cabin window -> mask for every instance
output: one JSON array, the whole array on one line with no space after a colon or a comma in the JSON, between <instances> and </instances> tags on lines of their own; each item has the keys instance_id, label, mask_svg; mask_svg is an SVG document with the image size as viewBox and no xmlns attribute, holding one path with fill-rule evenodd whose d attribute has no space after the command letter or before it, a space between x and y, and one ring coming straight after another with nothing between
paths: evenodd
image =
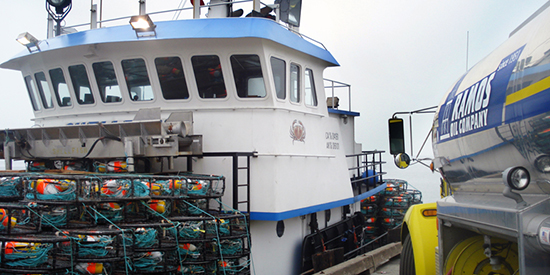
<instances>
[{"instance_id":1,"label":"cabin window","mask_svg":"<svg viewBox=\"0 0 550 275\"><path fill-rule=\"evenodd\" d=\"M286 97L286 62L283 60L273 57L271 59L271 63L272 71L274 82L277 98L281 99L285 99Z\"/></svg>"},{"instance_id":2,"label":"cabin window","mask_svg":"<svg viewBox=\"0 0 550 275\"><path fill-rule=\"evenodd\" d=\"M34 112L40 110L40 107L38 103L38 96L37 92L34 87L34 82L31 76L26 76L24 79L31 102Z\"/></svg>"},{"instance_id":3,"label":"cabin window","mask_svg":"<svg viewBox=\"0 0 550 275\"><path fill-rule=\"evenodd\" d=\"M291 102L297 103L300 102L300 67L296 64L291 64L290 67L290 98Z\"/></svg>"},{"instance_id":4,"label":"cabin window","mask_svg":"<svg viewBox=\"0 0 550 275\"><path fill-rule=\"evenodd\" d=\"M126 82L130 97L131 101L149 101L154 99L153 91L150 82L146 67L145 61L142 59L127 59L122 61L122 65Z\"/></svg>"},{"instance_id":5,"label":"cabin window","mask_svg":"<svg viewBox=\"0 0 550 275\"><path fill-rule=\"evenodd\" d=\"M120 102L122 99L120 89L117 81L116 76L113 65L110 61L105 61L103 62L97 62L92 65L94 73L99 90L102 101L106 103L115 102Z\"/></svg>"},{"instance_id":6,"label":"cabin window","mask_svg":"<svg viewBox=\"0 0 550 275\"><path fill-rule=\"evenodd\" d=\"M191 59L200 98L225 98L227 95L226 88L224 82L220 61L218 56L214 55L206 55L202 56L193 56Z\"/></svg>"},{"instance_id":7,"label":"cabin window","mask_svg":"<svg viewBox=\"0 0 550 275\"><path fill-rule=\"evenodd\" d=\"M62 107L71 106L71 99L68 87L65 80L62 69L61 68L57 68L49 71L50 76L56 97L58 105Z\"/></svg>"},{"instance_id":8,"label":"cabin window","mask_svg":"<svg viewBox=\"0 0 550 275\"><path fill-rule=\"evenodd\" d=\"M41 97L44 108L48 109L53 107L53 103L51 91L48 84L44 73L40 72L35 74L35 78L37 82L37 85L40 96Z\"/></svg>"},{"instance_id":9,"label":"cabin window","mask_svg":"<svg viewBox=\"0 0 550 275\"><path fill-rule=\"evenodd\" d=\"M257 97L262 98L266 96L266 91L261 66L260 60L258 55L233 55L230 59L237 91L238 97L245 98Z\"/></svg>"},{"instance_id":10,"label":"cabin window","mask_svg":"<svg viewBox=\"0 0 550 275\"><path fill-rule=\"evenodd\" d=\"M317 97L314 82L313 71L310 69L306 69L305 72L305 104L309 106L317 106Z\"/></svg>"},{"instance_id":11,"label":"cabin window","mask_svg":"<svg viewBox=\"0 0 550 275\"><path fill-rule=\"evenodd\" d=\"M86 70L85 65L74 65L69 67L69 74L72 82L76 97L77 102L82 105L87 104L94 104L95 102L93 95L91 91L90 84Z\"/></svg>"},{"instance_id":12,"label":"cabin window","mask_svg":"<svg viewBox=\"0 0 550 275\"><path fill-rule=\"evenodd\" d=\"M155 64L161 88L164 99L170 100L175 99L185 99L189 98L189 93L184 74L181 59L178 57L161 57L155 59Z\"/></svg>"}]
</instances>

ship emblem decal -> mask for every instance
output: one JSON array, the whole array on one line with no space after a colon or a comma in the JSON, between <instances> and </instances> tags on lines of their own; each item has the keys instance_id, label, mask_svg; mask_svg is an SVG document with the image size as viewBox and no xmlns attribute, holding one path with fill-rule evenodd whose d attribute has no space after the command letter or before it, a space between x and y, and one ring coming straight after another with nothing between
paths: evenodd
<instances>
[{"instance_id":1,"label":"ship emblem decal","mask_svg":"<svg viewBox=\"0 0 550 275\"><path fill-rule=\"evenodd\" d=\"M305 142L306 132L305 127L302 123L302 122L298 120L294 120L291 127L290 128L290 137L292 138L293 142L296 141Z\"/></svg>"}]
</instances>

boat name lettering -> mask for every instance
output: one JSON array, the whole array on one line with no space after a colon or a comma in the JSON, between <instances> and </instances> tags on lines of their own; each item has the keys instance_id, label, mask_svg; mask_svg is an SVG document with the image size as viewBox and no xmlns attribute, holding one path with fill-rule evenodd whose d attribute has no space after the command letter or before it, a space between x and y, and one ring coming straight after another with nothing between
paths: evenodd
<instances>
[{"instance_id":1,"label":"boat name lettering","mask_svg":"<svg viewBox=\"0 0 550 275\"><path fill-rule=\"evenodd\" d=\"M337 142L327 142L326 144L326 148L329 149L339 150L339 143Z\"/></svg>"},{"instance_id":2,"label":"boat name lettering","mask_svg":"<svg viewBox=\"0 0 550 275\"><path fill-rule=\"evenodd\" d=\"M88 153L88 149L84 147L71 147L69 148L54 148L52 149L52 153L55 155L69 155L80 154L84 154Z\"/></svg>"},{"instance_id":3,"label":"boat name lettering","mask_svg":"<svg viewBox=\"0 0 550 275\"><path fill-rule=\"evenodd\" d=\"M325 134L325 138L328 140L339 140L339 134L334 132L326 132Z\"/></svg>"}]
</instances>

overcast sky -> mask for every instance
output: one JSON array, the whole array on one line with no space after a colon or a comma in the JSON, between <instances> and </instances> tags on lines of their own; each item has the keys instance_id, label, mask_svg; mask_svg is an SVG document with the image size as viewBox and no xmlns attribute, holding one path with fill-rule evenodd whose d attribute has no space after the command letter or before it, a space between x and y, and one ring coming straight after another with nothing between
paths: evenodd
<instances>
[{"instance_id":1,"label":"overcast sky","mask_svg":"<svg viewBox=\"0 0 550 275\"><path fill-rule=\"evenodd\" d=\"M544 4L545 0L335 0L303 0L300 32L324 44L339 62L341 67L327 69L324 77L352 84L352 110L362 113L356 124L356 141L363 144L363 150L388 150L387 121L394 112L414 110L437 105L446 91L466 70L467 63L471 67L507 39L509 33ZM21 0L12 2L0 11L3 28L0 40L0 61L3 62L25 49L14 40L18 34L28 31L41 40L46 37L46 21L45 0ZM0 106L0 128L18 128L31 126L32 111L20 72L0 70L1 95ZM138 0L103 0L105 19L138 14ZM429 172L425 174L428 178L423 179L423 169L417 166L405 171L397 171L390 162L385 168L390 172L389 177L410 178L417 186L422 181L432 181L436 190L438 185L437 177L430 176ZM89 22L90 0L74 0L73 9L66 19L66 26ZM413 118L415 156L430 128L432 115L420 115ZM181 0L148 0L147 7L148 12L179 7ZM431 157L431 144L428 148L421 156ZM385 155L386 161L391 161L391 156ZM469 31L469 42L467 48L467 35ZM407 152L411 151L408 143ZM263 0L269 4L271 0Z\"/></svg>"}]
</instances>

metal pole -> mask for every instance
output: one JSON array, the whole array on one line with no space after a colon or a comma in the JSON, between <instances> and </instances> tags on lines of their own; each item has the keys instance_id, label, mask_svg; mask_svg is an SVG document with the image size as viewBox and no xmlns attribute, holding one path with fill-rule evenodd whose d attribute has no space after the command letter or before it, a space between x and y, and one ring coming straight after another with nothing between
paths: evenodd
<instances>
[{"instance_id":1,"label":"metal pole","mask_svg":"<svg viewBox=\"0 0 550 275\"><path fill-rule=\"evenodd\" d=\"M260 12L261 8L260 7L260 0L253 0L253 10L259 12Z\"/></svg>"},{"instance_id":2,"label":"metal pole","mask_svg":"<svg viewBox=\"0 0 550 275\"><path fill-rule=\"evenodd\" d=\"M411 157L414 156L413 144L412 129L412 114L409 114L410 126L410 139L411 147L410 145L411 149Z\"/></svg>"},{"instance_id":3,"label":"metal pole","mask_svg":"<svg viewBox=\"0 0 550 275\"><path fill-rule=\"evenodd\" d=\"M142 15L146 14L146 0L139 0L139 15Z\"/></svg>"},{"instance_id":4,"label":"metal pole","mask_svg":"<svg viewBox=\"0 0 550 275\"><path fill-rule=\"evenodd\" d=\"M194 0L193 13L193 18L195 19L199 19L200 17L200 0Z\"/></svg>"},{"instance_id":5,"label":"metal pole","mask_svg":"<svg viewBox=\"0 0 550 275\"><path fill-rule=\"evenodd\" d=\"M239 192L238 187L239 183L237 182L239 181L238 176L238 155L234 154L232 158L233 166L232 186L233 188L232 192L233 198L233 209L239 210L238 209L238 196Z\"/></svg>"},{"instance_id":6,"label":"metal pole","mask_svg":"<svg viewBox=\"0 0 550 275\"><path fill-rule=\"evenodd\" d=\"M48 39L53 37L53 25L54 25L52 16L49 14L48 13L47 26L47 37Z\"/></svg>"},{"instance_id":7,"label":"metal pole","mask_svg":"<svg viewBox=\"0 0 550 275\"><path fill-rule=\"evenodd\" d=\"M92 4L91 8L90 12L91 11L90 28L91 29L96 29L97 27L97 4Z\"/></svg>"}]
</instances>

